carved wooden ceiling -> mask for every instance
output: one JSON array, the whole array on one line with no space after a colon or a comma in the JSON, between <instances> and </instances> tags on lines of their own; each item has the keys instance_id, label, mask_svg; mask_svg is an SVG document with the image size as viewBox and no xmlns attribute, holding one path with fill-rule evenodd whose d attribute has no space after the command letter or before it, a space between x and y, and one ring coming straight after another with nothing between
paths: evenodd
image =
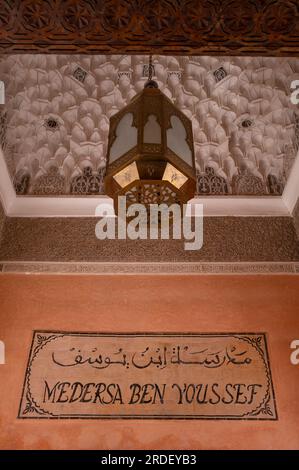
<instances>
[{"instance_id":1,"label":"carved wooden ceiling","mask_svg":"<svg viewBox=\"0 0 299 470\"><path fill-rule=\"evenodd\" d=\"M156 54L195 55L225 55L294 56L299 54L299 0L293 0L94 0L0 0L0 53L39 53L136 54L152 52Z\"/></svg>"}]
</instances>

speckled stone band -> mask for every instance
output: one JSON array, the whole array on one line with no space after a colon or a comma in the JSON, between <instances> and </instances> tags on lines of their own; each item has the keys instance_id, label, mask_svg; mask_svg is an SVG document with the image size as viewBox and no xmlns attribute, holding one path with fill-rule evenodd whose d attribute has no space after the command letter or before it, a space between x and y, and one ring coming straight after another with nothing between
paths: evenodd
<instances>
[{"instance_id":1,"label":"speckled stone band","mask_svg":"<svg viewBox=\"0 0 299 470\"><path fill-rule=\"evenodd\" d=\"M205 217L204 222L204 239L203 247L197 251L185 251L183 240L109 240L101 241L96 238L95 231L96 220L92 218L13 218L7 217L5 224L0 251L0 264L10 261L25 262L48 262L105 263L109 262L118 263L152 263L156 262L171 263L198 263L211 262L216 263L263 262L299 262L299 246L292 217Z\"/></svg>"}]
</instances>

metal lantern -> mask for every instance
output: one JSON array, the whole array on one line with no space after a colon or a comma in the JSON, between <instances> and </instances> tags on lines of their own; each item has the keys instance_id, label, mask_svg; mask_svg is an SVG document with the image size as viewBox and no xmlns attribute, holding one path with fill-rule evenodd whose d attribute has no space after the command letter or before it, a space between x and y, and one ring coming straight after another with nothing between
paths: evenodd
<instances>
[{"instance_id":1,"label":"metal lantern","mask_svg":"<svg viewBox=\"0 0 299 470\"><path fill-rule=\"evenodd\" d=\"M127 106L110 118L110 124L106 174L105 179L105 192L114 199L114 206L117 213L117 206L118 196L126 196L127 206L134 203L143 203L146 207L154 203L158 204L163 203L169 205L173 203L183 204L193 197L196 189L196 177L192 128L191 121L159 90L156 82L151 79L152 67L150 62L149 69L149 78L142 92L135 96Z\"/></svg>"}]
</instances>

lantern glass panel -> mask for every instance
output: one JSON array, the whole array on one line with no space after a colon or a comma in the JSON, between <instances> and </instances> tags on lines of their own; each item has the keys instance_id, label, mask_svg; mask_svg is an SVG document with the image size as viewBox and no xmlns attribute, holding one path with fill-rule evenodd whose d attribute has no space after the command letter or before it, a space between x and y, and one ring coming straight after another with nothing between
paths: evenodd
<instances>
[{"instance_id":1,"label":"lantern glass panel","mask_svg":"<svg viewBox=\"0 0 299 470\"><path fill-rule=\"evenodd\" d=\"M169 163L167 163L166 167L164 172L163 179L164 180L169 182L178 189L180 189L184 184L187 180L188 178L178 170L172 165Z\"/></svg>"},{"instance_id":2,"label":"lantern glass panel","mask_svg":"<svg viewBox=\"0 0 299 470\"><path fill-rule=\"evenodd\" d=\"M136 180L139 180L139 175L136 163L134 162L124 168L116 174L113 177L118 184L123 188L130 184L131 183Z\"/></svg>"},{"instance_id":3,"label":"lantern glass panel","mask_svg":"<svg viewBox=\"0 0 299 470\"><path fill-rule=\"evenodd\" d=\"M133 113L126 113L120 120L115 130L115 139L112 145L111 145L109 161L110 163L116 160L137 145L137 128L132 125L133 121Z\"/></svg>"}]
</instances>

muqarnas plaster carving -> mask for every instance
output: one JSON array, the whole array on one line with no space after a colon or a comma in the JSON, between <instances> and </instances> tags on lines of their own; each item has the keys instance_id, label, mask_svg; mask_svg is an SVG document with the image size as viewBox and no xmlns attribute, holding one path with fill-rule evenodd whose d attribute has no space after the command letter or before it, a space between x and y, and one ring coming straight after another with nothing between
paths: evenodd
<instances>
[{"instance_id":1,"label":"muqarnas plaster carving","mask_svg":"<svg viewBox=\"0 0 299 470\"><path fill-rule=\"evenodd\" d=\"M160 88L192 121L198 177L198 193L203 194L280 195L290 172L298 147L298 124L297 107L291 103L289 96L291 83L299 74L299 59L264 57L154 56L155 76ZM143 87L145 82L144 67L148 61L148 56L70 55L36 55L27 54L0 57L0 73L6 89L6 103L1 116L3 123L0 139L7 163L18 194L70 194L76 178L84 177L87 167L94 179L105 170L105 162L110 117L127 104ZM98 194L102 191L101 183L98 187Z\"/></svg>"}]
</instances>

